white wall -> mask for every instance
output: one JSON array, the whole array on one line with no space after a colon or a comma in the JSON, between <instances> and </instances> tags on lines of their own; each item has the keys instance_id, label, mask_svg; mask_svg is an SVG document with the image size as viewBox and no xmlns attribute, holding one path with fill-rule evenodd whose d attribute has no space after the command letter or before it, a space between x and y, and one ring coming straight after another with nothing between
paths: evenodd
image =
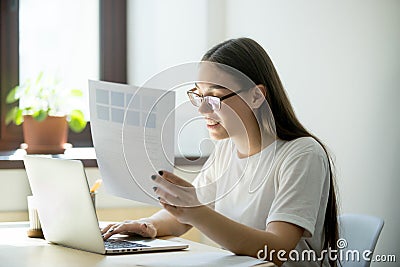
<instances>
[{"instance_id":1,"label":"white wall","mask_svg":"<svg viewBox=\"0 0 400 267\"><path fill-rule=\"evenodd\" d=\"M141 86L149 79L168 68L185 63L198 61L210 46L223 40L225 30L224 1L200 0L129 0L128 6L128 83ZM194 156L207 155L211 152L212 146L200 146L201 141L208 138L208 133L204 125L204 121L193 121L189 126L197 130L190 132L181 129L188 128L187 122L198 114L197 109L187 104L181 104L188 101L186 92L190 87L175 90L177 103L176 122L176 156ZM173 89L165 86L161 89Z\"/></svg>"},{"instance_id":2,"label":"white wall","mask_svg":"<svg viewBox=\"0 0 400 267\"><path fill-rule=\"evenodd\" d=\"M206 7L202 2L194 1L174 0L170 1L154 0L133 0L128 2L128 82L141 86L147 79L169 67L186 62L199 60L203 51L206 49L206 27L195 18L199 16L205 16L206 12Z\"/></svg>"},{"instance_id":3,"label":"white wall","mask_svg":"<svg viewBox=\"0 0 400 267\"><path fill-rule=\"evenodd\" d=\"M270 55L276 66L292 102L301 121L330 147L336 157L342 212L366 213L384 218L385 224L377 249L377 253L395 253L400 261L400 210L399 206L400 170L399 143L400 131L399 109L400 89L400 1L394 0L381 1L377 0L327 1L309 0L295 1L281 0L277 1L237 0L229 0L227 4L226 38L248 36L260 42Z\"/></svg>"},{"instance_id":4,"label":"white wall","mask_svg":"<svg viewBox=\"0 0 400 267\"><path fill-rule=\"evenodd\" d=\"M141 85L148 79L159 72L178 64L200 60L203 54L212 45L223 40L225 30L224 1L200 0L128 0L128 82L137 85Z\"/></svg>"}]
</instances>

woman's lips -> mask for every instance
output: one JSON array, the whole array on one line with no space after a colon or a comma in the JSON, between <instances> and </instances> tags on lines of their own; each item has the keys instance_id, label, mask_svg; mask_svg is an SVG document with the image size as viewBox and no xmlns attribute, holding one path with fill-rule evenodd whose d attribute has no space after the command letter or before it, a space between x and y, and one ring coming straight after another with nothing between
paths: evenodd
<instances>
[{"instance_id":1,"label":"woman's lips","mask_svg":"<svg viewBox=\"0 0 400 267\"><path fill-rule=\"evenodd\" d=\"M212 119L206 118L206 120L207 128L212 129L214 129L220 126L220 123L217 121Z\"/></svg>"}]
</instances>

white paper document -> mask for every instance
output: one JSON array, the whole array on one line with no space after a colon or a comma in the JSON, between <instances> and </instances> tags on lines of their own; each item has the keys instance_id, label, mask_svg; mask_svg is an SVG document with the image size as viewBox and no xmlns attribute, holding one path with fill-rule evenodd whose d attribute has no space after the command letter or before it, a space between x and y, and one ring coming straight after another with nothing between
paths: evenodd
<instances>
[{"instance_id":1,"label":"white paper document","mask_svg":"<svg viewBox=\"0 0 400 267\"><path fill-rule=\"evenodd\" d=\"M152 189L154 185L151 179L151 175L155 174L160 170L172 171L174 163L175 99L175 92L157 89L146 88L114 83L98 81L89 81L90 117L91 130L99 169L107 191L114 195L133 200L158 206L158 201Z\"/></svg>"}]
</instances>

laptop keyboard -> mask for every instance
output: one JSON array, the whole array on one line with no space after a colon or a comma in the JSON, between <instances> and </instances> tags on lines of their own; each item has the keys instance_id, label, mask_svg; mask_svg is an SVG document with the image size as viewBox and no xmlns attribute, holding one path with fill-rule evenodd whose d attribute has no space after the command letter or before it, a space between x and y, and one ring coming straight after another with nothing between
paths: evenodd
<instances>
[{"instance_id":1,"label":"laptop keyboard","mask_svg":"<svg viewBox=\"0 0 400 267\"><path fill-rule=\"evenodd\" d=\"M124 241L124 240L113 239L109 239L109 240L104 241L106 249L123 249L136 248L145 247L149 247L149 246L133 242Z\"/></svg>"}]
</instances>

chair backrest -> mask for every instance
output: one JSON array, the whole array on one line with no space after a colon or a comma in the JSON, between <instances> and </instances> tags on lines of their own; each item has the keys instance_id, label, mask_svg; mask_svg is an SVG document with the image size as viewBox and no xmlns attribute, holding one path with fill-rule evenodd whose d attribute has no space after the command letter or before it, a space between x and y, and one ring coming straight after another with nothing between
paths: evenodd
<instances>
[{"instance_id":1,"label":"chair backrest","mask_svg":"<svg viewBox=\"0 0 400 267\"><path fill-rule=\"evenodd\" d=\"M372 254L375 248L378 239L384 224L384 221L380 218L368 215L360 214L344 214L339 216L339 225L340 239L338 242L338 246L341 250L342 259L341 263L343 267L366 267L370 266L370 261L365 260L365 257L372 259ZM371 251L370 255L365 255L363 258L363 252L367 250ZM357 256L358 253L359 259Z\"/></svg>"}]
</instances>

